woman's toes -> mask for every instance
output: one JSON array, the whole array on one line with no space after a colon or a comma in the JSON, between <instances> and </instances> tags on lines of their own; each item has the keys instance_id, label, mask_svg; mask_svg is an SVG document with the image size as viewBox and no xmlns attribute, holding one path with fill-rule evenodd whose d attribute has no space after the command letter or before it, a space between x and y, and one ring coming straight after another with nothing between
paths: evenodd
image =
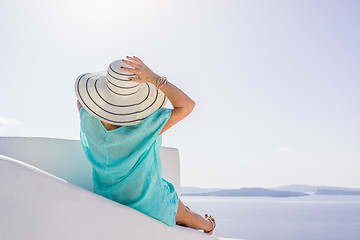
<instances>
[{"instance_id":1,"label":"woman's toes","mask_svg":"<svg viewBox=\"0 0 360 240\"><path fill-rule=\"evenodd\" d=\"M214 234L213 233L213 232L215 225L212 219L212 217L211 217L206 214L205 217L206 215L206 219L208 223L208 225L206 229L205 231L204 229L204 232L210 235Z\"/></svg>"}]
</instances>

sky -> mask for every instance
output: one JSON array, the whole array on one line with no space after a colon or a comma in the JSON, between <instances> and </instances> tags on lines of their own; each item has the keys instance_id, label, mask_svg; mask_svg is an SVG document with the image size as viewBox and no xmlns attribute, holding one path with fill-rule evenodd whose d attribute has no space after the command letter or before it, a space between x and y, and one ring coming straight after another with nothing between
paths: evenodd
<instances>
[{"instance_id":1,"label":"sky","mask_svg":"<svg viewBox=\"0 0 360 240\"><path fill-rule=\"evenodd\" d=\"M8 1L0 0L0 83L0 136L35 136L70 139L79 139L79 122L74 85L76 79L81 73L104 71L112 61L135 55L157 74L167 76L169 81L181 89L196 102L196 107L188 117L163 134L163 146L178 148L181 162L181 186L227 188L256 187L273 187L290 184L326 185L349 187L360 187L360 26L360 1L341 0L335 1L304 0L284 1L199 0L165 1L135 1L107 0L100 1L56 0L16 0Z\"/></svg>"}]
</instances>

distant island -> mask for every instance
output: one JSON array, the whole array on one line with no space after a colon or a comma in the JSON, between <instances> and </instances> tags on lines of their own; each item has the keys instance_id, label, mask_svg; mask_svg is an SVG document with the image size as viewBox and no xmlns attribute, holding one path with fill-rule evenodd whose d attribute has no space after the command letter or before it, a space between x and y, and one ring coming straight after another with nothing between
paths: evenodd
<instances>
[{"instance_id":1,"label":"distant island","mask_svg":"<svg viewBox=\"0 0 360 240\"><path fill-rule=\"evenodd\" d=\"M314 194L319 195L360 195L360 191L354 191L344 190L328 189L317 189L316 193Z\"/></svg>"},{"instance_id":2,"label":"distant island","mask_svg":"<svg viewBox=\"0 0 360 240\"><path fill-rule=\"evenodd\" d=\"M241 189L236 189L222 190L210 192L196 193L184 193L181 195L186 196L233 196L240 197L238 196L245 197L253 196L262 197L290 197L307 196L308 194L300 192L284 191L273 190L261 188L239 188Z\"/></svg>"},{"instance_id":3,"label":"distant island","mask_svg":"<svg viewBox=\"0 0 360 240\"><path fill-rule=\"evenodd\" d=\"M329 186L313 186L305 185L296 184L292 185L281 186L276 188L267 189L265 188L248 188L232 189L210 188L185 187L181 187L182 196L218 196L241 197L294 197L314 195L360 195L360 189L354 188L335 187Z\"/></svg>"},{"instance_id":4,"label":"distant island","mask_svg":"<svg viewBox=\"0 0 360 240\"><path fill-rule=\"evenodd\" d=\"M349 195L345 193L348 192L360 192L360 189L358 188L337 187L331 186L315 186L296 184L292 184L294 185L287 185L274 188L271 188L275 190L290 191L295 191L302 192L306 193L311 194L322 195L320 191L320 194L319 194L318 190L337 190L341 191L339 192L334 191L332 195Z\"/></svg>"}]
</instances>

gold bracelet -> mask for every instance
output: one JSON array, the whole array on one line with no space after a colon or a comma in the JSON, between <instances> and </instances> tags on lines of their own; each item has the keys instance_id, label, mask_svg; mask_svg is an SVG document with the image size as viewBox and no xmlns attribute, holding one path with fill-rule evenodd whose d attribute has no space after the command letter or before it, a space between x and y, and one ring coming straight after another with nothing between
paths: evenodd
<instances>
[{"instance_id":1,"label":"gold bracelet","mask_svg":"<svg viewBox=\"0 0 360 240\"><path fill-rule=\"evenodd\" d=\"M163 76L158 76L156 80L156 89L160 89L160 88L170 82L166 79L168 78Z\"/></svg>"}]
</instances>

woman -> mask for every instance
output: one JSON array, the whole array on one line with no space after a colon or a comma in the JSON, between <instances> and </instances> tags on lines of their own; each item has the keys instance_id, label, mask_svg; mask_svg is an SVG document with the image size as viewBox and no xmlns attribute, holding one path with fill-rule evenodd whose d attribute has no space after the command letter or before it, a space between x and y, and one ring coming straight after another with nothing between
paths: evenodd
<instances>
[{"instance_id":1,"label":"woman","mask_svg":"<svg viewBox=\"0 0 360 240\"><path fill-rule=\"evenodd\" d=\"M107 71L83 74L76 79L75 90L78 99L77 103L80 114L81 126L80 138L85 153L93 168L93 174L94 192L144 213L170 226L174 226L176 224L202 230L206 233L211 235L216 225L213 217L207 215L203 217L189 209L178 197L173 184L162 178L162 169L159 154L161 146L161 134L190 114L195 106L195 102L177 87L167 81L166 77L160 76L151 71L139 58L127 56L127 60L124 59L112 62L109 66ZM168 98L172 104L174 109L164 108Z\"/></svg>"}]
</instances>

